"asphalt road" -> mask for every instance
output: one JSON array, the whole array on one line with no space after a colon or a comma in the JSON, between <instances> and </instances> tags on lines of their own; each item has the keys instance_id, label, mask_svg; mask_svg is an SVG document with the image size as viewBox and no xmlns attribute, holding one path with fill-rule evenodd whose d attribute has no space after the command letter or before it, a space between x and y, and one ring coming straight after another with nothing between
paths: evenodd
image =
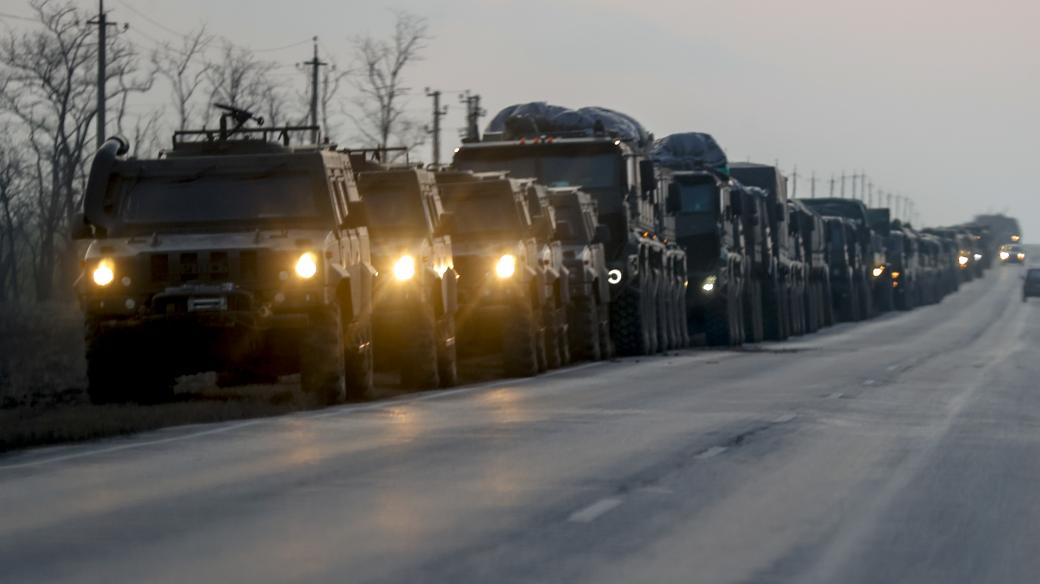
<instances>
[{"instance_id":1,"label":"asphalt road","mask_svg":"<svg viewBox=\"0 0 1040 584\"><path fill-rule=\"evenodd\" d=\"M130 438L32 451L0 458L0 581L7 582L637 582L972 582L1031 582L1040 574L1040 303L1021 303L1017 268L995 268L988 278L968 285L941 304L780 344L769 344L743 351L691 351L672 356L575 367L533 380L511 381L260 420L171 429Z\"/></svg>"}]
</instances>

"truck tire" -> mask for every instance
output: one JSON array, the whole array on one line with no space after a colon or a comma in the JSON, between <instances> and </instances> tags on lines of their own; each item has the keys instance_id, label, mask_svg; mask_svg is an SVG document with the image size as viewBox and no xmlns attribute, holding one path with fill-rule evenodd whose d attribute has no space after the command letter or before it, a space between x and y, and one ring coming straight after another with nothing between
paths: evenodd
<instances>
[{"instance_id":1,"label":"truck tire","mask_svg":"<svg viewBox=\"0 0 1040 584\"><path fill-rule=\"evenodd\" d=\"M450 314L441 319L438 325L438 348L437 352L438 374L440 387L448 388L457 385L458 381L457 358L457 352L454 317Z\"/></svg>"},{"instance_id":2,"label":"truck tire","mask_svg":"<svg viewBox=\"0 0 1040 584\"><path fill-rule=\"evenodd\" d=\"M599 325L599 337L600 355L602 359L612 359L615 355L615 349L611 334L611 327L610 304L604 305L601 303L596 303L597 309L600 316Z\"/></svg>"},{"instance_id":3,"label":"truck tire","mask_svg":"<svg viewBox=\"0 0 1040 584\"><path fill-rule=\"evenodd\" d=\"M822 297L823 309L823 327L829 327L835 325L835 316L833 291L831 287L829 273L823 283L823 293Z\"/></svg>"},{"instance_id":4,"label":"truck tire","mask_svg":"<svg viewBox=\"0 0 1040 584\"><path fill-rule=\"evenodd\" d=\"M338 305L318 309L312 314L307 328L304 332L300 347L300 365L301 387L303 393L312 397L322 404L330 405L342 402L346 398L343 335Z\"/></svg>"},{"instance_id":5,"label":"truck tire","mask_svg":"<svg viewBox=\"0 0 1040 584\"><path fill-rule=\"evenodd\" d=\"M599 309L592 298L577 298L569 312L571 323L569 332L571 352L575 359L580 360L597 361L602 359Z\"/></svg>"},{"instance_id":6,"label":"truck tire","mask_svg":"<svg viewBox=\"0 0 1040 584\"><path fill-rule=\"evenodd\" d=\"M346 397L353 401L367 400L373 398L374 382L373 372L374 362L372 347L372 330L370 321L367 317L360 321L344 328L344 360Z\"/></svg>"},{"instance_id":7,"label":"truck tire","mask_svg":"<svg viewBox=\"0 0 1040 584\"><path fill-rule=\"evenodd\" d=\"M783 305L785 300L782 291L782 285L777 281L772 281L766 284L766 290L763 296L764 332L765 339L776 341L781 341L787 338Z\"/></svg>"},{"instance_id":8,"label":"truck tire","mask_svg":"<svg viewBox=\"0 0 1040 584\"><path fill-rule=\"evenodd\" d=\"M659 339L658 314L660 310L660 297L657 285L657 278L653 277L648 283L647 292L645 296L647 300L645 308L647 312L644 321L648 328L647 332L649 340L648 355L657 354L661 349Z\"/></svg>"},{"instance_id":9,"label":"truck tire","mask_svg":"<svg viewBox=\"0 0 1040 584\"><path fill-rule=\"evenodd\" d=\"M536 375L539 369L538 349L537 344L538 328L531 307L525 303L522 303L508 314L503 329L503 364L505 375L509 377L530 377Z\"/></svg>"},{"instance_id":10,"label":"truck tire","mask_svg":"<svg viewBox=\"0 0 1040 584\"><path fill-rule=\"evenodd\" d=\"M615 349L619 355L628 356L639 356L649 354L650 347L649 328L646 319L646 300L643 293L644 288L639 291L625 290L610 305L610 321L611 337Z\"/></svg>"},{"instance_id":11,"label":"truck tire","mask_svg":"<svg viewBox=\"0 0 1040 584\"><path fill-rule=\"evenodd\" d=\"M707 345L713 346L733 346L737 341L735 334L736 325L734 315L735 311L732 300L733 295L730 287L727 287L725 298L718 298L707 305L705 312L704 326Z\"/></svg>"},{"instance_id":12,"label":"truck tire","mask_svg":"<svg viewBox=\"0 0 1040 584\"><path fill-rule=\"evenodd\" d=\"M402 358L400 364L400 379L402 387L415 390L435 388L439 386L439 378L437 350L438 346L437 322L429 306L421 306L416 312L408 330L401 335L403 342Z\"/></svg>"}]
</instances>

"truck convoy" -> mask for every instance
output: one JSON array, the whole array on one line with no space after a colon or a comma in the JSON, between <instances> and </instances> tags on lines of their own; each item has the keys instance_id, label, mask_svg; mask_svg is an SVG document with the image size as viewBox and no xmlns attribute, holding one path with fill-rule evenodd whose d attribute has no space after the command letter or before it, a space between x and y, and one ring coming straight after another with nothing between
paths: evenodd
<instances>
[{"instance_id":1,"label":"truck convoy","mask_svg":"<svg viewBox=\"0 0 1040 584\"><path fill-rule=\"evenodd\" d=\"M245 385L299 373L301 392L322 404L374 397L374 370L392 372L406 389L445 387L458 383L460 358L498 354L506 376L529 376L570 362L675 350L693 341L722 347L810 333L836 322L861 320L893 308L903 311L936 302L982 274L996 258L1010 262L1023 236L1015 219L981 215L975 223L920 231L854 199L788 199L786 179L775 166L730 162L712 136L691 131L656 140L633 118L604 108L569 109L538 102L511 106L495 116L483 138L468 140L456 151L451 169L386 164L384 150L348 150L293 139L318 133L312 126L267 128L250 112L222 105L219 129L175 132L172 147L154 159L129 159L126 140L111 138L96 153L90 169L82 210L73 221L73 236L82 241L82 272L75 285L84 317L89 398L96 403L168 401L179 375L215 370L221 385Z\"/></svg>"}]
</instances>

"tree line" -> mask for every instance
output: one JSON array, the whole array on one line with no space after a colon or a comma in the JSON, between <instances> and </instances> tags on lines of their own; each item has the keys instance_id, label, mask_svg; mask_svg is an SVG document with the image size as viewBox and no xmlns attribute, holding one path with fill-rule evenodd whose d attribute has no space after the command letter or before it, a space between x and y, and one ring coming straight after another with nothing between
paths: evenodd
<instances>
[{"instance_id":1,"label":"tree line","mask_svg":"<svg viewBox=\"0 0 1040 584\"><path fill-rule=\"evenodd\" d=\"M92 16L68 0L28 0L28 16L0 15L7 28L0 36L0 300L2 304L69 300L78 266L76 243L70 237L71 218L80 208L96 137L99 44L97 28L88 22ZM280 64L201 27L167 42L120 32L107 36L105 70L107 135L120 134L130 139L134 156L152 156L163 146L170 131L206 126L212 103L224 103L261 114L269 125L306 124L310 118L311 88L303 71L287 84ZM426 130L405 109L410 93L404 78L409 66L421 58L431 38L426 18L398 10L392 13L393 29L385 36L359 35L350 39L352 50L342 67L333 55L322 56L329 62L321 69L318 88L319 120L325 136L367 146L419 146Z\"/></svg>"}]
</instances>

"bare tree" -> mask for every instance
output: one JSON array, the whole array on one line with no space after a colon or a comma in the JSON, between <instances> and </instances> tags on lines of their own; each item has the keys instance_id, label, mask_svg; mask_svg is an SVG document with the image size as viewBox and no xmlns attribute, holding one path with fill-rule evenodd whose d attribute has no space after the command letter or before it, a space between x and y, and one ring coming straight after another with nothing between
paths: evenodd
<instances>
[{"instance_id":1,"label":"bare tree","mask_svg":"<svg viewBox=\"0 0 1040 584\"><path fill-rule=\"evenodd\" d=\"M20 293L19 270L19 243L22 239L26 217L26 200L21 195L25 192L28 169L27 162L21 149L15 146L10 137L10 126L0 127L0 302L17 299Z\"/></svg>"},{"instance_id":2,"label":"bare tree","mask_svg":"<svg viewBox=\"0 0 1040 584\"><path fill-rule=\"evenodd\" d=\"M0 112L19 120L32 156L32 219L34 223L33 269L37 299L46 300L54 296L56 275L62 284L69 284L75 270L71 244L67 229L73 213L80 207L85 164L90 154L94 135L97 47L94 30L81 24L87 19L71 3L55 0L31 0L30 5L39 24L24 33L8 32L0 41L0 75L5 81L0 97ZM110 88L109 101L119 117L126 114L125 95L151 87L148 79L133 79L137 73L137 55L123 38L116 36L109 47L109 65L105 76Z\"/></svg>"},{"instance_id":3,"label":"bare tree","mask_svg":"<svg viewBox=\"0 0 1040 584\"><path fill-rule=\"evenodd\" d=\"M396 11L393 35L388 39L379 39L369 36L362 36L354 39L355 67L353 78L357 95L352 101L357 113L348 113L362 136L382 149L391 146L391 139L397 140L399 145L411 148L421 143L421 132L415 132L417 124L406 117L404 101L410 90L405 84L403 74L408 65L421 59L421 53L430 39L427 19L402 11Z\"/></svg>"},{"instance_id":4,"label":"bare tree","mask_svg":"<svg viewBox=\"0 0 1040 584\"><path fill-rule=\"evenodd\" d=\"M270 100L269 92L271 84L268 78L276 67L273 63L262 61L251 52L225 40L222 45L220 58L209 63L207 75L211 102L222 103L250 111L260 111Z\"/></svg>"},{"instance_id":5,"label":"bare tree","mask_svg":"<svg viewBox=\"0 0 1040 584\"><path fill-rule=\"evenodd\" d=\"M172 88L171 100L177 116L177 129L186 130L191 123L195 110L193 100L205 82L211 71L213 64L205 61L205 51L213 43L213 37L202 27L184 37L179 47L166 43L152 53L152 61L158 73L170 83Z\"/></svg>"}]
</instances>

